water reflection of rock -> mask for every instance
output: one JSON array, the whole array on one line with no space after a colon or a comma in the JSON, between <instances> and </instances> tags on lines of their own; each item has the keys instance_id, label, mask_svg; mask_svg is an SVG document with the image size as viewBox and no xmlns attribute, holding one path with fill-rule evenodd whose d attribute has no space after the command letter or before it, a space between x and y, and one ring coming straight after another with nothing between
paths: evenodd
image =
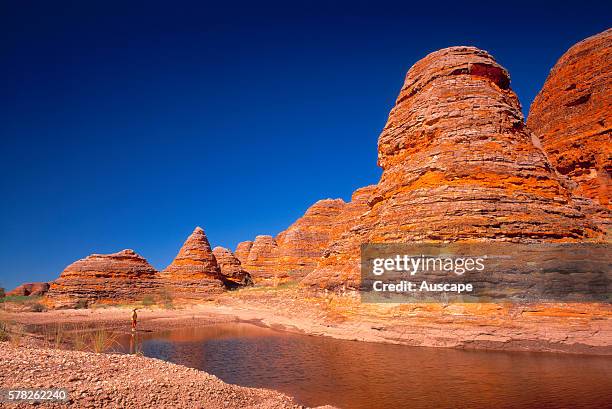
<instances>
[{"instance_id":1,"label":"water reflection of rock","mask_svg":"<svg viewBox=\"0 0 612 409\"><path fill-rule=\"evenodd\" d=\"M347 341L285 333L246 324L223 324L206 327L175 330L154 334L137 334L134 339L137 346L141 336L144 354L207 371L230 383L275 389L293 396L301 403L312 406L330 403L340 407L363 408L384 407L445 408L456 407L459 401L466 407L489 407L491 402L499 402L498 407L528 408L539 407L570 407L572 402L583 402L585 407L603 407L608 400L606 393L612 386L612 369L606 357L496 352L466 351L432 348L419 348L395 345Z\"/></svg>"}]
</instances>

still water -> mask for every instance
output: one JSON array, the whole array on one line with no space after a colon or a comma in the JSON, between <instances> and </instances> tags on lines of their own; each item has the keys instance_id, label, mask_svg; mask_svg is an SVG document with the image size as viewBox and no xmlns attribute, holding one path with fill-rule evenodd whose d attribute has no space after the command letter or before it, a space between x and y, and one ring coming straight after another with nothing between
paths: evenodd
<instances>
[{"instance_id":1,"label":"still water","mask_svg":"<svg viewBox=\"0 0 612 409\"><path fill-rule=\"evenodd\" d=\"M286 333L243 323L235 323L151 333L139 333L133 337L126 334L120 336L121 352L140 351L146 356L158 358L213 373L226 382L245 386L275 389L295 398L298 403L310 406L329 404L344 408L599 408L612 407L612 358L561 354L468 351L432 348L422 348L348 341Z\"/></svg>"}]
</instances>

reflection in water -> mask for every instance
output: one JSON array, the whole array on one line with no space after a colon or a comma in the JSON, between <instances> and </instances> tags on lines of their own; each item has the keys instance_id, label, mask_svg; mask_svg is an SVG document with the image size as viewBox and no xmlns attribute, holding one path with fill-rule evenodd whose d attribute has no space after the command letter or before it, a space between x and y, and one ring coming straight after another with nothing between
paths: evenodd
<instances>
[{"instance_id":1,"label":"reflection in water","mask_svg":"<svg viewBox=\"0 0 612 409\"><path fill-rule=\"evenodd\" d=\"M120 339L122 352L141 352L146 356L158 358L209 372L229 383L275 389L294 397L300 403L311 406L330 404L344 408L491 408L602 408L612 406L612 358L604 357L553 354L468 351L432 348L422 348L348 341L284 333L248 324L222 324L198 328L180 329L156 333L123 334Z\"/></svg>"}]
</instances>

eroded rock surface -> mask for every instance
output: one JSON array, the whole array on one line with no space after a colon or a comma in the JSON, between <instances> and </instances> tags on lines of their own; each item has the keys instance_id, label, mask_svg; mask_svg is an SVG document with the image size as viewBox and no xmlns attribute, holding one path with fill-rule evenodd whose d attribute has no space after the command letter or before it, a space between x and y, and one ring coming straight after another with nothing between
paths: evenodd
<instances>
[{"instance_id":1,"label":"eroded rock surface","mask_svg":"<svg viewBox=\"0 0 612 409\"><path fill-rule=\"evenodd\" d=\"M378 141L378 164L384 169L380 180L368 199L369 210L356 220L346 233L329 246L318 267L303 280L306 286L331 288L357 288L359 277L359 247L362 242L383 243L425 241L492 240L525 242L534 241L562 241L583 240L601 237L601 231L582 212L540 149L535 145L533 136L524 123L519 102L510 85L509 73L486 52L473 47L452 47L432 53L415 64L408 72L403 86Z\"/></svg>"},{"instance_id":2,"label":"eroded rock surface","mask_svg":"<svg viewBox=\"0 0 612 409\"><path fill-rule=\"evenodd\" d=\"M5 296L41 296L47 293L49 289L50 284L46 282L35 282L33 283L25 283L8 292Z\"/></svg>"},{"instance_id":3,"label":"eroded rock surface","mask_svg":"<svg viewBox=\"0 0 612 409\"><path fill-rule=\"evenodd\" d=\"M169 293L173 298L205 300L208 296L224 291L224 287L221 272L203 228L197 227L187 239L172 263L160 274L162 291Z\"/></svg>"},{"instance_id":4,"label":"eroded rock surface","mask_svg":"<svg viewBox=\"0 0 612 409\"><path fill-rule=\"evenodd\" d=\"M230 250L222 247L214 247L213 252L220 269L222 277L228 287L248 286L254 284L250 275L242 266L241 263Z\"/></svg>"},{"instance_id":5,"label":"eroded rock surface","mask_svg":"<svg viewBox=\"0 0 612 409\"><path fill-rule=\"evenodd\" d=\"M317 202L310 207L301 218L284 231L277 235L276 240L278 247L278 271L284 279L291 279L298 280L302 278L315 267L324 250L328 245L340 214L347 205L342 199L325 199Z\"/></svg>"},{"instance_id":6,"label":"eroded rock surface","mask_svg":"<svg viewBox=\"0 0 612 409\"><path fill-rule=\"evenodd\" d=\"M601 33L588 38L571 47L558 61L551 71L543 87L531 106L528 118L528 125L540 140L543 148L554 167L562 174L568 176L575 184L574 193L592 199L597 203L610 209L610 195L612 160L612 28Z\"/></svg>"},{"instance_id":7,"label":"eroded rock surface","mask_svg":"<svg viewBox=\"0 0 612 409\"><path fill-rule=\"evenodd\" d=\"M240 261L242 265L246 265L250 251L253 245L253 241L245 241L240 243L239 243L236 248L235 253L236 258Z\"/></svg>"},{"instance_id":8,"label":"eroded rock surface","mask_svg":"<svg viewBox=\"0 0 612 409\"><path fill-rule=\"evenodd\" d=\"M277 284L280 279L278 265L278 246L274 238L268 235L258 235L255 239L249 253L246 263L244 263L244 267L251 275L255 283Z\"/></svg>"},{"instance_id":9,"label":"eroded rock surface","mask_svg":"<svg viewBox=\"0 0 612 409\"><path fill-rule=\"evenodd\" d=\"M130 249L126 249L117 253L109 254L93 254L70 265L63 271L58 279L52 283L46 297L46 302L51 306L58 308L65 307L84 306L94 303L104 303L133 302L142 300L144 296L156 294L157 286L157 272L145 259Z\"/></svg>"},{"instance_id":10,"label":"eroded rock surface","mask_svg":"<svg viewBox=\"0 0 612 409\"><path fill-rule=\"evenodd\" d=\"M254 243L249 241L240 243L236 250L236 255L240 260L244 259L243 266L256 277L261 277L258 281L264 284L270 284L272 279L277 283L289 281L299 281L314 269L330 244L337 240L353 226L356 219L369 210L368 201L377 187L373 185L357 189L352 196L351 201L347 203L340 199L326 199L318 201L309 208L302 217L274 238L270 236L259 236Z\"/></svg>"}]
</instances>

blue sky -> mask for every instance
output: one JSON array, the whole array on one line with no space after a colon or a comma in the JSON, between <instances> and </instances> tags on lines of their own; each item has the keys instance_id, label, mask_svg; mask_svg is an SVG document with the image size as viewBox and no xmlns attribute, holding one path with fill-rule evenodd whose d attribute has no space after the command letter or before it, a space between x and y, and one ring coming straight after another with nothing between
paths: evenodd
<instances>
[{"instance_id":1,"label":"blue sky","mask_svg":"<svg viewBox=\"0 0 612 409\"><path fill-rule=\"evenodd\" d=\"M0 194L0 285L10 288L24 281L52 280L71 262L94 252L107 253L131 247L160 269L169 263L195 225L203 226L212 244L231 247L258 234L275 234L287 227L318 199L336 196L348 200L354 188L377 182L380 172L376 165L376 141L410 66L431 51L453 45L475 45L492 53L511 73L513 86L526 110L558 57L574 43L609 27L611 9L588 1L566 8L562 4L510 3L421 2L419 6L404 2L332 2L292 5L288 2L226 5L178 2L60 2L6 2L0 5L2 104L0 111Z\"/></svg>"}]
</instances>

